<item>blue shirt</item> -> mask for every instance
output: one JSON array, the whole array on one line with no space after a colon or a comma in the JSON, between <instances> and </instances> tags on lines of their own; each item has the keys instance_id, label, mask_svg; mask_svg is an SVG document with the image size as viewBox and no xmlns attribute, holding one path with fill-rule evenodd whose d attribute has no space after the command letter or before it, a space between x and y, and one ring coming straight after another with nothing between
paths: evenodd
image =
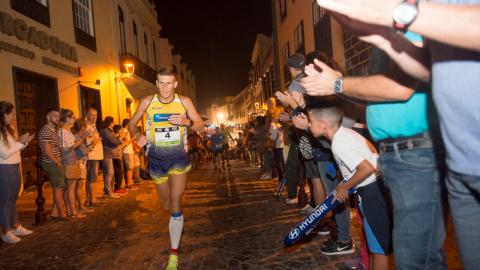
<instances>
[{"instance_id":1,"label":"blue shirt","mask_svg":"<svg viewBox=\"0 0 480 270\"><path fill-rule=\"evenodd\" d=\"M224 138L223 134L213 134L211 137L212 145L213 143L212 148L215 150L219 150L223 149L225 142L225 136Z\"/></svg>"},{"instance_id":2,"label":"blue shirt","mask_svg":"<svg viewBox=\"0 0 480 270\"><path fill-rule=\"evenodd\" d=\"M447 164L450 170L467 175L480 176L480 58L480 52L462 49L429 40L429 44L432 62L432 76L433 98L438 111L443 140L447 151ZM480 0L435 0L434 2L454 4L480 4Z\"/></svg>"},{"instance_id":3,"label":"blue shirt","mask_svg":"<svg viewBox=\"0 0 480 270\"><path fill-rule=\"evenodd\" d=\"M424 133L428 131L427 93L416 91L408 101L400 102L376 103L371 104L367 107L366 114L368 128L372 138L376 141L392 138L408 137ZM389 60L388 56L377 48L373 48L370 63L370 73L373 74L381 73L388 70ZM422 41L420 36L408 32L405 37L412 41Z\"/></svg>"}]
</instances>

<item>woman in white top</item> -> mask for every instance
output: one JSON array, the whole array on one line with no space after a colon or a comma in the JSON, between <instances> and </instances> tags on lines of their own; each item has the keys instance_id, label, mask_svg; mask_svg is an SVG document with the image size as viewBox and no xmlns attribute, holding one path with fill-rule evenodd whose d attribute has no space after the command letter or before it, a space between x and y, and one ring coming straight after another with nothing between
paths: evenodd
<instances>
[{"instance_id":1,"label":"woman in white top","mask_svg":"<svg viewBox=\"0 0 480 270\"><path fill-rule=\"evenodd\" d=\"M79 165L78 160L75 155L75 151L83 142L85 140L86 134L81 134L83 135L77 137L71 132L71 128L75 121L74 112L68 109L61 109L60 114L60 120L61 122L60 127L57 132L62 152L62 165ZM65 192L64 198L66 203L69 214L70 215L75 218L85 218L86 215L77 211L76 202L76 194L77 182L82 179L66 179L67 184L67 188Z\"/></svg>"},{"instance_id":2,"label":"woman in white top","mask_svg":"<svg viewBox=\"0 0 480 270\"><path fill-rule=\"evenodd\" d=\"M269 133L270 139L274 141L275 145L273 151L273 159L274 167L277 173L279 184L279 186L284 176L285 170L285 165L283 152L284 144L283 130L281 125L278 121L278 119L273 119L270 126Z\"/></svg>"},{"instance_id":3,"label":"woman in white top","mask_svg":"<svg viewBox=\"0 0 480 270\"><path fill-rule=\"evenodd\" d=\"M12 124L15 118L15 110L13 104L4 101L0 101L0 225L3 231L2 240L7 243L16 243L22 240L18 236L30 235L33 232L22 227L18 219L18 213L16 207L16 203L21 184L20 164L21 160L20 151L24 149L33 138L35 136L27 133L17 138Z\"/></svg>"}]
</instances>

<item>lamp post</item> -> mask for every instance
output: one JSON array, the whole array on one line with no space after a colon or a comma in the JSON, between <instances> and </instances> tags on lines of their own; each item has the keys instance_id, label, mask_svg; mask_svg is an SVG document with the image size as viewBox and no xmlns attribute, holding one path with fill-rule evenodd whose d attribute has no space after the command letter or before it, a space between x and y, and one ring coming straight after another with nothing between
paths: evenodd
<instances>
[{"instance_id":1,"label":"lamp post","mask_svg":"<svg viewBox=\"0 0 480 270\"><path fill-rule=\"evenodd\" d=\"M117 73L115 77L115 87L117 99L117 106L119 123L121 123L121 116L120 105L121 101L120 99L120 95L117 83L125 79L129 79L133 78L133 75L135 71L135 65L132 63L128 62L124 64L125 72L126 73Z\"/></svg>"}]
</instances>

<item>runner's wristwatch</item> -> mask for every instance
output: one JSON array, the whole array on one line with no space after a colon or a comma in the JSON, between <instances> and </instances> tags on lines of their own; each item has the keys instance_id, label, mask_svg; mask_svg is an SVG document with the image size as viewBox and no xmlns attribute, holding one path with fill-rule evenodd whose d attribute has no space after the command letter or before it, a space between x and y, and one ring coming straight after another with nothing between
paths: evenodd
<instances>
[{"instance_id":1,"label":"runner's wristwatch","mask_svg":"<svg viewBox=\"0 0 480 270\"><path fill-rule=\"evenodd\" d=\"M405 33L410 25L414 22L418 14L418 0L405 0L397 5L394 9L392 17L393 17L393 25L396 30Z\"/></svg>"}]
</instances>

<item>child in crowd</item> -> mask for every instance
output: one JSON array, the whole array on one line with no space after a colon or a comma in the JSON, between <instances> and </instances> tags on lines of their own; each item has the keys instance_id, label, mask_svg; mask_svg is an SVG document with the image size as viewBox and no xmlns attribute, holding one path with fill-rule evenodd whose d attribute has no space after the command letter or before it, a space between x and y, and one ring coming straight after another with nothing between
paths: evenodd
<instances>
[{"instance_id":1,"label":"child in crowd","mask_svg":"<svg viewBox=\"0 0 480 270\"><path fill-rule=\"evenodd\" d=\"M341 127L343 115L342 111L335 107L327 107L325 108L316 108L309 111L310 128L313 135L316 137L324 136L331 141L331 148L335 159L346 181L336 187L336 192L335 199L344 202L348 200L348 189L356 187L360 202L359 208L363 216L363 226L371 256L371 269L376 270L388 269L388 256L391 252L391 247L392 241L391 237L392 225L390 212L387 200L387 194L380 184L380 174L377 168L377 163L378 155L373 145L358 133L348 128Z\"/></svg>"}]
</instances>

